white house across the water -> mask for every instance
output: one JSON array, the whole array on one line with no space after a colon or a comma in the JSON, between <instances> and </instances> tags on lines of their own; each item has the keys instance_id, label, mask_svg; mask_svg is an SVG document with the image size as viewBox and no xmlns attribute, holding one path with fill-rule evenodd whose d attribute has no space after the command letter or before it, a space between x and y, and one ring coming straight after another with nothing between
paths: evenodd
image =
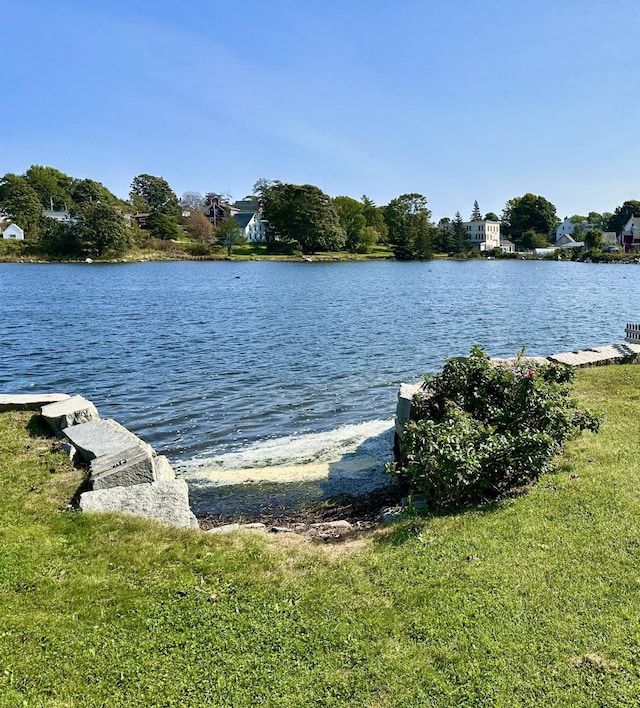
<instances>
[{"instance_id":1,"label":"white house across the water","mask_svg":"<svg viewBox=\"0 0 640 708\"><path fill-rule=\"evenodd\" d=\"M247 242L265 242L267 233L267 224L260 219L258 213L254 212L241 212L236 214L232 217L236 222L240 228Z\"/></svg>"},{"instance_id":2,"label":"white house across the water","mask_svg":"<svg viewBox=\"0 0 640 708\"><path fill-rule=\"evenodd\" d=\"M481 219L475 219L464 223L465 228L469 236L473 248L482 251L488 251L494 248L500 247L500 222Z\"/></svg>"},{"instance_id":3,"label":"white house across the water","mask_svg":"<svg viewBox=\"0 0 640 708\"><path fill-rule=\"evenodd\" d=\"M11 223L1 231L3 239L14 240L24 240L24 230L15 223Z\"/></svg>"}]
</instances>

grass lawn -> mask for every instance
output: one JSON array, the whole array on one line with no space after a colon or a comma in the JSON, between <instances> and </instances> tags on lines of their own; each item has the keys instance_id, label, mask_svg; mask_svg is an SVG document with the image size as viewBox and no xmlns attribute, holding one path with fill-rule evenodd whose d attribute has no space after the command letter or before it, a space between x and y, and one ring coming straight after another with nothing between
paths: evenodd
<instances>
[{"instance_id":1,"label":"grass lawn","mask_svg":"<svg viewBox=\"0 0 640 708\"><path fill-rule=\"evenodd\" d=\"M335 543L314 543L305 538L240 533L221 535L171 529L130 517L82 514L65 508L82 478L30 421L29 414L0 413L0 706L449 706L637 706L640 689L640 365L580 370L575 388L582 403L607 415L599 436L586 434L569 445L556 473L542 478L527 494L481 509L453 515L406 520L371 534Z\"/></svg>"}]
</instances>

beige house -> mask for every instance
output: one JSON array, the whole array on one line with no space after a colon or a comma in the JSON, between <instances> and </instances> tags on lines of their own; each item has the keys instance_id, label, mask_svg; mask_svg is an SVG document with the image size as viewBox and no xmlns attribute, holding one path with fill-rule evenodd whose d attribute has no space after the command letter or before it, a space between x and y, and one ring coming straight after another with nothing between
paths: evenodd
<instances>
[{"instance_id":1,"label":"beige house","mask_svg":"<svg viewBox=\"0 0 640 708\"><path fill-rule=\"evenodd\" d=\"M492 221L481 219L476 219L464 223L465 228L469 236L472 247L477 250L484 251L492 250L494 248L500 247L500 223L497 221Z\"/></svg>"}]
</instances>

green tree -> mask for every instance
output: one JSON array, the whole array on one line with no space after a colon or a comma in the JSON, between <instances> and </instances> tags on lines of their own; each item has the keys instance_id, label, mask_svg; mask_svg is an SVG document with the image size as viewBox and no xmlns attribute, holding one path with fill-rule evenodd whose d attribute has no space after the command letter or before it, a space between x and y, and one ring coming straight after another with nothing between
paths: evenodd
<instances>
[{"instance_id":1,"label":"green tree","mask_svg":"<svg viewBox=\"0 0 640 708\"><path fill-rule=\"evenodd\" d=\"M345 247L352 252L356 252L361 248L363 233L367 225L364 213L364 205L351 197L345 196L338 196L333 199L333 203L341 226L345 233Z\"/></svg>"},{"instance_id":2,"label":"green tree","mask_svg":"<svg viewBox=\"0 0 640 708\"><path fill-rule=\"evenodd\" d=\"M532 229L531 229L524 232L521 237L520 242L523 247L530 250L537 248L543 248L551 246L548 240L544 235L537 233Z\"/></svg>"},{"instance_id":3,"label":"green tree","mask_svg":"<svg viewBox=\"0 0 640 708\"><path fill-rule=\"evenodd\" d=\"M101 183L91 179L83 179L79 180L73 180L71 195L73 202L77 205L91 203L101 203L111 205L115 205L119 200Z\"/></svg>"},{"instance_id":4,"label":"green tree","mask_svg":"<svg viewBox=\"0 0 640 708\"><path fill-rule=\"evenodd\" d=\"M430 258L433 252L434 228L430 222L431 212L427 207L427 201L425 197L417 193L402 194L389 202L384 211L385 220L388 230L389 240L393 247L395 257L402 260L418 258Z\"/></svg>"},{"instance_id":5,"label":"green tree","mask_svg":"<svg viewBox=\"0 0 640 708\"><path fill-rule=\"evenodd\" d=\"M627 200L620 206L618 206L608 220L607 227L607 231L614 231L619 235L623 231L624 227L631 217L640 216L640 201L634 200Z\"/></svg>"},{"instance_id":6,"label":"green tree","mask_svg":"<svg viewBox=\"0 0 640 708\"><path fill-rule=\"evenodd\" d=\"M132 182L130 192L130 197L134 205L140 210L140 207L147 207L142 211L156 212L160 212L175 218L179 216L181 212L177 197L165 179L161 177L154 176L147 174L142 174L135 177Z\"/></svg>"},{"instance_id":7,"label":"green tree","mask_svg":"<svg viewBox=\"0 0 640 708\"><path fill-rule=\"evenodd\" d=\"M499 216L492 212L487 212L484 218L487 221L499 221Z\"/></svg>"},{"instance_id":8,"label":"green tree","mask_svg":"<svg viewBox=\"0 0 640 708\"><path fill-rule=\"evenodd\" d=\"M81 243L80 235L74 224L62 223L54 219L46 217L41 217L41 234L40 243L44 250L53 256L79 256L83 254Z\"/></svg>"},{"instance_id":9,"label":"green tree","mask_svg":"<svg viewBox=\"0 0 640 708\"><path fill-rule=\"evenodd\" d=\"M11 173L6 173L0 181L0 211L4 211L9 218L24 230L28 238L37 236L42 207L38 194L25 178Z\"/></svg>"},{"instance_id":10,"label":"green tree","mask_svg":"<svg viewBox=\"0 0 640 708\"><path fill-rule=\"evenodd\" d=\"M100 258L105 255L120 256L126 253L131 244L128 226L124 218L118 209L108 204L98 203L87 203L79 213L77 222L72 228L76 234L83 254L88 256Z\"/></svg>"},{"instance_id":11,"label":"green tree","mask_svg":"<svg viewBox=\"0 0 640 708\"><path fill-rule=\"evenodd\" d=\"M473 209L471 215L471 220L478 220L482 219L482 214L479 208L479 205L477 200L475 200L473 205Z\"/></svg>"},{"instance_id":12,"label":"green tree","mask_svg":"<svg viewBox=\"0 0 640 708\"><path fill-rule=\"evenodd\" d=\"M435 229L429 220L429 216L425 213L421 213L416 216L413 226L414 236L414 247L416 257L422 259L430 259L433 255L433 245Z\"/></svg>"},{"instance_id":13,"label":"green tree","mask_svg":"<svg viewBox=\"0 0 640 708\"><path fill-rule=\"evenodd\" d=\"M595 228L603 230L605 225L603 221L603 215L597 212L591 211L588 215L588 223L592 224Z\"/></svg>"},{"instance_id":14,"label":"green tree","mask_svg":"<svg viewBox=\"0 0 640 708\"><path fill-rule=\"evenodd\" d=\"M361 200L363 205L363 214L365 218L367 226L372 227L378 232L378 243L388 243L388 231L384 216L384 208L376 206L376 205L370 198L365 195L363 195Z\"/></svg>"},{"instance_id":15,"label":"green tree","mask_svg":"<svg viewBox=\"0 0 640 708\"><path fill-rule=\"evenodd\" d=\"M601 229L590 229L585 233L583 238L584 242L586 248L590 250L601 250L604 244L604 235Z\"/></svg>"},{"instance_id":16,"label":"green tree","mask_svg":"<svg viewBox=\"0 0 640 708\"><path fill-rule=\"evenodd\" d=\"M370 253L379 241L380 236L378 230L371 226L365 226L360 236L360 242L358 248L358 253Z\"/></svg>"},{"instance_id":17,"label":"green tree","mask_svg":"<svg viewBox=\"0 0 640 708\"><path fill-rule=\"evenodd\" d=\"M218 224L215 230L215 237L218 244L226 248L228 257L232 255L233 247L246 242L245 236L236 220L228 216L225 220Z\"/></svg>"},{"instance_id":18,"label":"green tree","mask_svg":"<svg viewBox=\"0 0 640 708\"><path fill-rule=\"evenodd\" d=\"M507 202L503 211L502 224L505 234L518 240L527 230L532 230L539 234L547 235L555 231L558 221L555 206L545 198L531 193L527 193L521 197L515 197Z\"/></svg>"},{"instance_id":19,"label":"green tree","mask_svg":"<svg viewBox=\"0 0 640 708\"><path fill-rule=\"evenodd\" d=\"M174 217L160 211L152 211L147 218L144 225L144 229L148 230L154 238L161 240L174 240L178 238L179 234L179 228Z\"/></svg>"},{"instance_id":20,"label":"green tree","mask_svg":"<svg viewBox=\"0 0 640 708\"><path fill-rule=\"evenodd\" d=\"M454 251L453 230L451 219L448 217L444 217L439 220L434 236L434 240L433 244L435 252L448 254Z\"/></svg>"},{"instance_id":21,"label":"green tree","mask_svg":"<svg viewBox=\"0 0 640 708\"><path fill-rule=\"evenodd\" d=\"M304 253L314 253L319 250L336 251L344 247L345 241L345 232L341 226L331 198L314 185L299 185L261 180L254 188L258 196L262 214L280 238L286 241L297 242Z\"/></svg>"},{"instance_id":22,"label":"green tree","mask_svg":"<svg viewBox=\"0 0 640 708\"><path fill-rule=\"evenodd\" d=\"M69 176L52 167L36 165L32 165L25 174L25 178L38 195L43 209L70 209L73 204L72 194L74 180Z\"/></svg>"},{"instance_id":23,"label":"green tree","mask_svg":"<svg viewBox=\"0 0 640 708\"><path fill-rule=\"evenodd\" d=\"M452 222L452 234L453 252L459 255L467 253L472 250L472 247L469 233L466 228L465 224L459 211L457 211Z\"/></svg>"}]
</instances>

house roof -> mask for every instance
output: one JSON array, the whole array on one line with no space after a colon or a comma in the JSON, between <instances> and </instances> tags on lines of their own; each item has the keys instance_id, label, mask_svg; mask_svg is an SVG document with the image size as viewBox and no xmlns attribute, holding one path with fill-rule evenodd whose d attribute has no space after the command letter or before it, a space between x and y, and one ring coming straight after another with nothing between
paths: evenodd
<instances>
[{"instance_id":1,"label":"house roof","mask_svg":"<svg viewBox=\"0 0 640 708\"><path fill-rule=\"evenodd\" d=\"M625 226L624 230L628 230L629 229L631 223L636 229L640 229L640 217L636 217L634 216L629 219Z\"/></svg>"},{"instance_id":2,"label":"house roof","mask_svg":"<svg viewBox=\"0 0 640 708\"><path fill-rule=\"evenodd\" d=\"M251 221L255 214L254 212L241 212L233 216L233 217L240 227L244 229L249 223Z\"/></svg>"},{"instance_id":3,"label":"house roof","mask_svg":"<svg viewBox=\"0 0 640 708\"><path fill-rule=\"evenodd\" d=\"M257 200L250 200L241 200L235 201L231 206L239 210L239 212L252 212L257 213L259 209L259 204Z\"/></svg>"},{"instance_id":4,"label":"house roof","mask_svg":"<svg viewBox=\"0 0 640 708\"><path fill-rule=\"evenodd\" d=\"M13 229L18 231L22 235L24 234L24 230L17 224L12 222L8 223L0 221L0 235L4 234L8 230L13 227Z\"/></svg>"}]
</instances>

